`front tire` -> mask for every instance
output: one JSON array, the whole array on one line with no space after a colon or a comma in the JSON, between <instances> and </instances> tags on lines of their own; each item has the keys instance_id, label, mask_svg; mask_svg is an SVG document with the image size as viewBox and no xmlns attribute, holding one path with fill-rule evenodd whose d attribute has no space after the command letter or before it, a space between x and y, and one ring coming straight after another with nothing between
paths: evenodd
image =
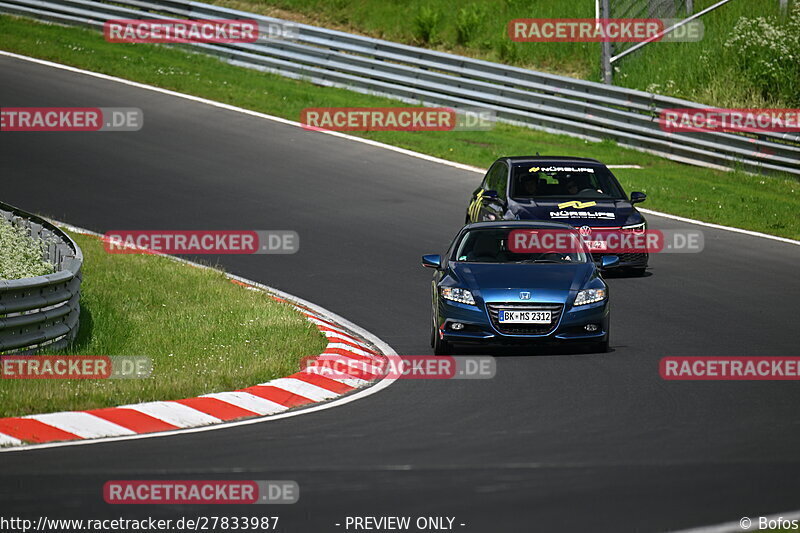
<instances>
[{"instance_id":1,"label":"front tire","mask_svg":"<svg viewBox=\"0 0 800 533\"><path fill-rule=\"evenodd\" d=\"M597 353L607 353L611 350L610 349L609 339L607 335L606 340L596 343L595 342L594 348Z\"/></svg>"},{"instance_id":2,"label":"front tire","mask_svg":"<svg viewBox=\"0 0 800 533\"><path fill-rule=\"evenodd\" d=\"M434 337L434 347L433 345L435 355L448 355L452 352L452 347L450 343L440 338L439 334L435 334Z\"/></svg>"}]
</instances>

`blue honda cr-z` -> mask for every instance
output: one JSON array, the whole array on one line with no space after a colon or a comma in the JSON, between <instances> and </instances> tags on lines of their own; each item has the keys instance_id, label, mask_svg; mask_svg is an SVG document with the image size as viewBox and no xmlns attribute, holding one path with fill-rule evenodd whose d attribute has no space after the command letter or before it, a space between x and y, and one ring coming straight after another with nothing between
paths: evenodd
<instances>
[{"instance_id":1,"label":"blue honda cr-z","mask_svg":"<svg viewBox=\"0 0 800 533\"><path fill-rule=\"evenodd\" d=\"M436 354L450 354L454 343L503 344L520 344L552 341L564 343L590 343L596 351L607 352L609 340L609 293L607 285L600 275L599 268L612 268L620 262L617 256L604 256L600 265L595 265L586 251L579 233L573 226L560 223L531 221L470 223L462 228L444 255L424 255L421 264L435 270L432 287L431 343ZM510 235L513 230L548 231L556 230L573 234L575 247L566 251L550 250L520 251L509 246Z\"/></svg>"}]
</instances>

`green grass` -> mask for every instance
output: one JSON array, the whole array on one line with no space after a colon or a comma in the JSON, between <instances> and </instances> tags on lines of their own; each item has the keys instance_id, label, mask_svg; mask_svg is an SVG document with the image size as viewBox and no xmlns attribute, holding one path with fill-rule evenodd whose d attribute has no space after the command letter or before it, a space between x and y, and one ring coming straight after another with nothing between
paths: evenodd
<instances>
[{"instance_id":1,"label":"green grass","mask_svg":"<svg viewBox=\"0 0 800 533\"><path fill-rule=\"evenodd\" d=\"M593 18L595 14L593 1L569 2L561 0L330 0L209 0L214 4L355 32L371 36L564 75L599 81L600 43L514 43L508 37L506 31L508 21L516 18ZM789 44L786 39L770 31L747 38L754 46L753 57L743 61L739 46L727 51L724 43L742 32L733 28L742 17L778 17L779 1L761 0L755 10L752 0L735 0L703 17L706 32L702 41L695 43L654 43L618 62L617 85L676 96L723 107L792 107L800 105L800 93L795 89L800 81L800 41L794 40L786 53L770 53ZM757 58L780 63L785 71L780 76L784 90L763 89L763 69L757 68ZM710 6L719 0L695 0L695 12ZM796 27L793 34L800 38L800 31ZM776 24L785 27L785 21Z\"/></svg>"},{"instance_id":2,"label":"green grass","mask_svg":"<svg viewBox=\"0 0 800 533\"><path fill-rule=\"evenodd\" d=\"M594 18L594 2L566 2L562 0L321 0L209 0L214 4L362 34L397 42L433 48L439 50L584 78L596 79L599 75L599 44L593 43L514 43L507 36L507 22L515 18Z\"/></svg>"},{"instance_id":3,"label":"green grass","mask_svg":"<svg viewBox=\"0 0 800 533\"><path fill-rule=\"evenodd\" d=\"M150 255L108 254L98 238L73 234L85 256L81 304L81 324L76 345L65 354L149 356L153 363L152 377L145 379L92 380L3 380L0 389L0 417L68 410L81 410L147 401L179 399L213 392L239 389L298 372L302 356L320 354L326 343L319 331L291 306L277 302L262 292L251 291L233 283L220 272L192 267L167 258Z\"/></svg>"},{"instance_id":4,"label":"green grass","mask_svg":"<svg viewBox=\"0 0 800 533\"><path fill-rule=\"evenodd\" d=\"M53 273L53 266L44 259L44 243L30 238L25 229L13 225L4 218L0 217L0 280L12 280L38 276Z\"/></svg>"},{"instance_id":5,"label":"green grass","mask_svg":"<svg viewBox=\"0 0 800 533\"><path fill-rule=\"evenodd\" d=\"M749 1L735 0L704 17L705 37L700 43L657 43L621 60L615 81L617 85L664 94L721 107L766 108L800 107L800 1L795 4L792 18L782 19L778 17L779 2L758 2L757 10ZM697 1L698 9L714 3L710 0ZM755 22L755 16L764 17L762 22Z\"/></svg>"},{"instance_id":6,"label":"green grass","mask_svg":"<svg viewBox=\"0 0 800 533\"><path fill-rule=\"evenodd\" d=\"M644 207L706 221L800 239L800 225L798 192L800 181L791 177L758 177L739 172L725 172L679 164L659 157L619 147L613 142L590 143L579 139L501 124L491 131L471 132L369 132L360 136L447 159L486 168L498 156L531 154L538 151L543 155L577 155L596 158L608 164L639 164L643 169L622 169L614 171L627 191L640 190L649 194ZM109 44L97 33L86 30L47 25L9 17L0 17L0 48L199 96L298 121L302 109L308 107L356 106L360 107L398 105L390 100L288 79L226 64L214 58L164 46Z\"/></svg>"}]
</instances>

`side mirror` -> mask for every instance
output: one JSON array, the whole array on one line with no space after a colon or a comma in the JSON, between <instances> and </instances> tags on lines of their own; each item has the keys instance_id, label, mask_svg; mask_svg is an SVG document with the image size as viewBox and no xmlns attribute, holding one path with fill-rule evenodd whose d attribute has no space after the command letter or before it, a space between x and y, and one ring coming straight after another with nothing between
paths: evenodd
<instances>
[{"instance_id":1,"label":"side mirror","mask_svg":"<svg viewBox=\"0 0 800 533\"><path fill-rule=\"evenodd\" d=\"M614 255L609 255L601 257L601 269L607 269L614 268L619 266L620 260L618 256Z\"/></svg>"},{"instance_id":2,"label":"side mirror","mask_svg":"<svg viewBox=\"0 0 800 533\"><path fill-rule=\"evenodd\" d=\"M631 192L630 199L631 204L640 203L645 201L647 197L645 193L639 192Z\"/></svg>"},{"instance_id":3,"label":"side mirror","mask_svg":"<svg viewBox=\"0 0 800 533\"><path fill-rule=\"evenodd\" d=\"M483 196L485 198L489 198L494 199L498 198L498 192L495 190L488 190L484 191Z\"/></svg>"},{"instance_id":4,"label":"side mirror","mask_svg":"<svg viewBox=\"0 0 800 533\"><path fill-rule=\"evenodd\" d=\"M426 255L422 256L422 266L429 268L433 268L438 269L441 267L441 256L436 254Z\"/></svg>"}]
</instances>

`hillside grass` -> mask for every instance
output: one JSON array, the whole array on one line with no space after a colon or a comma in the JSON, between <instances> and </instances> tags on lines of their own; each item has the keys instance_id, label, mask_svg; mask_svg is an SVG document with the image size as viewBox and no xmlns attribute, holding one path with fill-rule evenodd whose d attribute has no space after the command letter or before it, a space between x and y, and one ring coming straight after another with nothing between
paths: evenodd
<instances>
[{"instance_id":1,"label":"hillside grass","mask_svg":"<svg viewBox=\"0 0 800 533\"><path fill-rule=\"evenodd\" d=\"M511 41L507 34L508 21L518 18L595 18L594 1L568 2L561 0L208 0L213 4L341 30L527 68L600 82L600 43L521 43ZM720 107L799 107L800 100L800 1L794 1L796 22L780 17L778 0L763 1L735 0L702 17L705 33L702 41L685 43L659 42L650 44L616 63L615 85L683 98ZM719 0L695 0L695 13L712 5ZM779 87L765 79L773 75ZM686 12L679 12L676 17L686 17Z\"/></svg>"}]
</instances>

